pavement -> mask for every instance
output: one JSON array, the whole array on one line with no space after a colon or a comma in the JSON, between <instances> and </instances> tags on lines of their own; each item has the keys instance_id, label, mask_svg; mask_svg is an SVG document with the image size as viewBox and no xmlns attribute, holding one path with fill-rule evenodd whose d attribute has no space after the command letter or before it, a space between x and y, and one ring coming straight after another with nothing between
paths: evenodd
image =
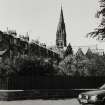
<instances>
[{"instance_id":1,"label":"pavement","mask_svg":"<svg viewBox=\"0 0 105 105\"><path fill-rule=\"evenodd\" d=\"M78 101L76 100L78 99L66 99L64 100L24 100L18 101L20 100L16 101L0 101L0 105L79 105Z\"/></svg>"}]
</instances>

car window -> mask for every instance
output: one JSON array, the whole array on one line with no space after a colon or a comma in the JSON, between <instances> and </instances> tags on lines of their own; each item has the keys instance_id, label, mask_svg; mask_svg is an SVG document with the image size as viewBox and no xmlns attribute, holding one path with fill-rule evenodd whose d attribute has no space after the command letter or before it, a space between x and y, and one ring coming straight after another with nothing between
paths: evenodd
<instances>
[{"instance_id":1,"label":"car window","mask_svg":"<svg viewBox=\"0 0 105 105\"><path fill-rule=\"evenodd\" d=\"M105 84L103 85L98 89L105 89Z\"/></svg>"}]
</instances>

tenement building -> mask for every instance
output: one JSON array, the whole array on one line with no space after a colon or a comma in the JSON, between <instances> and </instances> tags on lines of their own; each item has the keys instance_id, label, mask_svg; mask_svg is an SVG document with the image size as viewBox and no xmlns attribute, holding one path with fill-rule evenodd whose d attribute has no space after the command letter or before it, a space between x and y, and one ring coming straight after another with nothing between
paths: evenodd
<instances>
[{"instance_id":1,"label":"tenement building","mask_svg":"<svg viewBox=\"0 0 105 105\"><path fill-rule=\"evenodd\" d=\"M55 52L47 48L45 47L47 46L40 44L42 43L30 42L29 41L29 37L26 33L25 37L24 35L17 35L16 31L12 30L8 30L5 32L0 31L0 62L8 62L13 61L11 62L15 63L15 59L20 57L24 58L26 56L33 57L37 57L41 58L39 57L48 58L48 59L51 58L57 60L58 60L59 56L60 55Z\"/></svg>"}]
</instances>

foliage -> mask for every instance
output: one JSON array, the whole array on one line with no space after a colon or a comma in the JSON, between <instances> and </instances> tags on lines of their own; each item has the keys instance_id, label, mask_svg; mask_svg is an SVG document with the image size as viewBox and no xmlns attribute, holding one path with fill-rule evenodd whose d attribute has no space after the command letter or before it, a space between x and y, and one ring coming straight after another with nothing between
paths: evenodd
<instances>
[{"instance_id":1,"label":"foliage","mask_svg":"<svg viewBox=\"0 0 105 105\"><path fill-rule=\"evenodd\" d=\"M27 56L23 57L19 57L15 59L15 63L11 62L5 63L4 62L0 63L0 77L6 77L18 75L27 76L40 76L53 75L57 75L58 69L56 62L52 62L52 59L48 59L35 57L30 57Z\"/></svg>"},{"instance_id":2,"label":"foliage","mask_svg":"<svg viewBox=\"0 0 105 105\"><path fill-rule=\"evenodd\" d=\"M77 70L75 64L76 64L75 57L72 55L68 55L70 56L65 57L65 59L59 63L59 65L60 71L59 71L61 75L65 75L74 76L77 74L75 74Z\"/></svg>"},{"instance_id":3,"label":"foliage","mask_svg":"<svg viewBox=\"0 0 105 105\"><path fill-rule=\"evenodd\" d=\"M81 49L78 49L78 50L75 56L76 62L76 67L78 71L79 76L88 76L89 74L88 70L89 60L84 54Z\"/></svg>"},{"instance_id":4,"label":"foliage","mask_svg":"<svg viewBox=\"0 0 105 105\"><path fill-rule=\"evenodd\" d=\"M60 71L60 75L64 75L69 76L67 75L74 76L105 76L105 57L97 54L93 54L90 50L91 49L89 49L86 54L85 56L81 51L80 49L78 54L77 52L75 55L70 55L66 57L65 58L65 59L60 62L59 65Z\"/></svg>"},{"instance_id":5,"label":"foliage","mask_svg":"<svg viewBox=\"0 0 105 105\"><path fill-rule=\"evenodd\" d=\"M8 64L4 63L0 63L0 78L3 78L14 75L16 72L16 70L14 66L10 63Z\"/></svg>"},{"instance_id":6,"label":"foliage","mask_svg":"<svg viewBox=\"0 0 105 105\"><path fill-rule=\"evenodd\" d=\"M59 67L61 71L62 74L61 75L65 74L63 75L76 76L88 76L89 75L87 65L89 64L89 60L84 56L82 56L78 54L76 55L71 55L67 56L64 60L59 63Z\"/></svg>"},{"instance_id":7,"label":"foliage","mask_svg":"<svg viewBox=\"0 0 105 105\"><path fill-rule=\"evenodd\" d=\"M100 8L97 12L96 16L97 18L101 18L101 21L98 27L98 29L97 27L94 31L87 34L88 37L97 38L99 40L104 40L105 38L105 0L101 0L99 1L100 5Z\"/></svg>"},{"instance_id":8,"label":"foliage","mask_svg":"<svg viewBox=\"0 0 105 105\"><path fill-rule=\"evenodd\" d=\"M20 75L26 75L41 76L48 75L52 75L56 74L57 70L56 69L56 65L53 65L53 63L51 59L46 59L40 58L34 57L36 58L28 58L30 57L26 58L22 59L22 58L17 60L16 66L18 69L17 68L17 73Z\"/></svg>"},{"instance_id":9,"label":"foliage","mask_svg":"<svg viewBox=\"0 0 105 105\"><path fill-rule=\"evenodd\" d=\"M89 48L86 54L83 53L81 49L79 49L75 55L71 54L70 54L64 58L64 59L59 62L59 66L56 61L52 61L52 59L50 58L44 59L46 58L30 57L26 56L17 58L16 57L15 62L11 62L11 61L5 63L5 62L0 63L0 78L3 77L3 78L15 75L28 76L56 76L54 75L63 76L105 76L105 55L102 56L97 54L93 54L91 50Z\"/></svg>"},{"instance_id":10,"label":"foliage","mask_svg":"<svg viewBox=\"0 0 105 105\"><path fill-rule=\"evenodd\" d=\"M96 54L93 54L93 57L89 59L90 63L90 66L88 66L90 76L105 76L105 60L103 56L100 56Z\"/></svg>"}]
</instances>

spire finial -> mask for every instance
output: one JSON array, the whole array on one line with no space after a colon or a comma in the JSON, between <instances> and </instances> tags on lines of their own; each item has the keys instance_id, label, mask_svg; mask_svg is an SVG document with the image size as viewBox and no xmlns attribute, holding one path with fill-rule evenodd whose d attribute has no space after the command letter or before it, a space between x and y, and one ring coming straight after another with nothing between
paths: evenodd
<instances>
[{"instance_id":1,"label":"spire finial","mask_svg":"<svg viewBox=\"0 0 105 105\"><path fill-rule=\"evenodd\" d=\"M61 11L63 11L62 6L62 2L61 5Z\"/></svg>"},{"instance_id":2,"label":"spire finial","mask_svg":"<svg viewBox=\"0 0 105 105\"><path fill-rule=\"evenodd\" d=\"M61 10L62 8L62 2L61 4Z\"/></svg>"},{"instance_id":3,"label":"spire finial","mask_svg":"<svg viewBox=\"0 0 105 105\"><path fill-rule=\"evenodd\" d=\"M64 22L63 12L62 5L61 3L61 8L60 19L61 23Z\"/></svg>"}]
</instances>

